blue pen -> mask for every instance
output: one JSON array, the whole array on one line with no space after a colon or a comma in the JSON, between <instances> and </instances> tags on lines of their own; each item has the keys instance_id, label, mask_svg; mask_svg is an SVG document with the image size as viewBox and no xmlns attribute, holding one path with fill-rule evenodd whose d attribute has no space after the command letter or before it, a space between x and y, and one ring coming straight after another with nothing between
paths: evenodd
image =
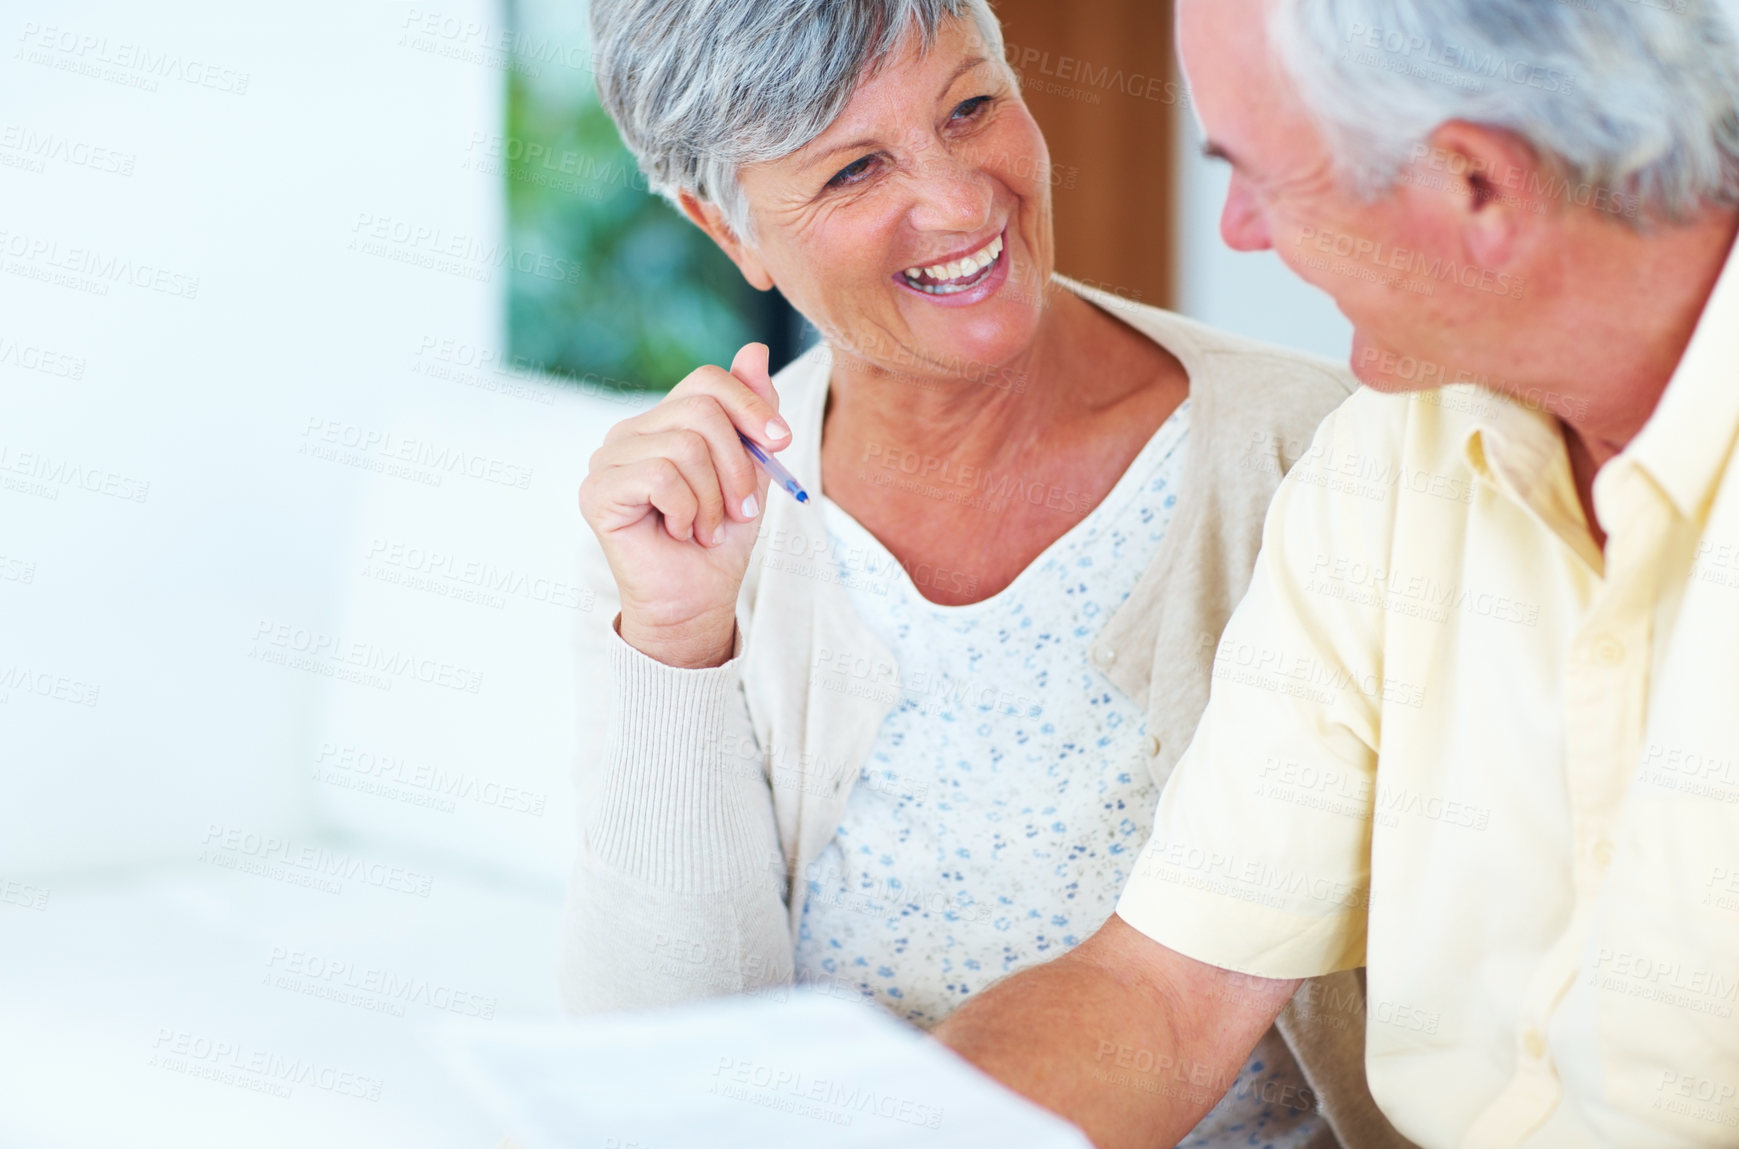
<instances>
[{"instance_id":1,"label":"blue pen","mask_svg":"<svg viewBox=\"0 0 1739 1149\"><path fill-rule=\"evenodd\" d=\"M757 444L739 431L739 438L754 460L773 480L775 484L782 487L800 503L809 502L809 495L794 476L772 456L768 454Z\"/></svg>"}]
</instances>

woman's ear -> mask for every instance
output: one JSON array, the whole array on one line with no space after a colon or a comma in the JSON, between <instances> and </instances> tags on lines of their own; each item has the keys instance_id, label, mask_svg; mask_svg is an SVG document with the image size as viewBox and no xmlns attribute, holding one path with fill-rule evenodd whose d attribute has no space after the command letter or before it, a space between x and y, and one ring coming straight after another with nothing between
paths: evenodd
<instances>
[{"instance_id":1,"label":"woman's ear","mask_svg":"<svg viewBox=\"0 0 1739 1149\"><path fill-rule=\"evenodd\" d=\"M719 208L714 204L702 201L687 191L678 192L678 201L682 210L694 224L707 234L732 261L750 285L762 292L774 287L774 282L755 250L743 242L726 222Z\"/></svg>"}]
</instances>

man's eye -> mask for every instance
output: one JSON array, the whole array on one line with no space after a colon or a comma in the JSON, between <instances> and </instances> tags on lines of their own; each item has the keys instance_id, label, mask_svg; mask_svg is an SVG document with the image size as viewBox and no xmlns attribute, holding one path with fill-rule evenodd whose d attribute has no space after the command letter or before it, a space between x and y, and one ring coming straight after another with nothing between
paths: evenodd
<instances>
[{"instance_id":1,"label":"man's eye","mask_svg":"<svg viewBox=\"0 0 1739 1149\"><path fill-rule=\"evenodd\" d=\"M828 187L843 187L860 182L869 172L875 160L875 156L865 156L839 171L828 183Z\"/></svg>"},{"instance_id":2,"label":"man's eye","mask_svg":"<svg viewBox=\"0 0 1739 1149\"><path fill-rule=\"evenodd\" d=\"M957 120L970 119L978 115L991 101L992 97L987 95L973 98L963 102L954 110L952 118Z\"/></svg>"}]
</instances>

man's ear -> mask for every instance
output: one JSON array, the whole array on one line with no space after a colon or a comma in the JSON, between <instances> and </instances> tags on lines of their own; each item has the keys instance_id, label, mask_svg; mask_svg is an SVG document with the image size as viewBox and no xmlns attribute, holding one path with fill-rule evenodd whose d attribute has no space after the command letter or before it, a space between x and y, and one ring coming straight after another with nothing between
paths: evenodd
<instances>
[{"instance_id":1,"label":"man's ear","mask_svg":"<svg viewBox=\"0 0 1739 1149\"><path fill-rule=\"evenodd\" d=\"M754 250L744 243L727 223L718 207L712 203L700 201L688 191L678 192L678 201L681 208L691 221L711 238L732 261L751 286L761 291L766 291L775 286L772 278Z\"/></svg>"},{"instance_id":2,"label":"man's ear","mask_svg":"<svg viewBox=\"0 0 1739 1149\"><path fill-rule=\"evenodd\" d=\"M1415 146L1408 182L1431 194L1449 197L1443 206L1452 214L1474 260L1483 267L1504 267L1516 257L1521 239L1554 207L1548 190L1562 179L1521 137L1507 130L1457 120L1442 124L1425 142Z\"/></svg>"}]
</instances>

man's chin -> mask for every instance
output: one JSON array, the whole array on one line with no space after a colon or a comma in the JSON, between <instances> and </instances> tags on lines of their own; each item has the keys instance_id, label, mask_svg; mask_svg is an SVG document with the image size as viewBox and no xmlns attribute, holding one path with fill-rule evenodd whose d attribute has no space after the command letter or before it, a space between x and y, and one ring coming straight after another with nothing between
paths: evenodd
<instances>
[{"instance_id":1,"label":"man's chin","mask_svg":"<svg viewBox=\"0 0 1739 1149\"><path fill-rule=\"evenodd\" d=\"M1424 378L1416 371L1409 373L1401 369L1402 365L1419 363L1415 357L1379 345L1367 339L1355 330L1349 365L1354 376L1367 388L1385 394L1402 394L1431 389L1438 382Z\"/></svg>"}]
</instances>

